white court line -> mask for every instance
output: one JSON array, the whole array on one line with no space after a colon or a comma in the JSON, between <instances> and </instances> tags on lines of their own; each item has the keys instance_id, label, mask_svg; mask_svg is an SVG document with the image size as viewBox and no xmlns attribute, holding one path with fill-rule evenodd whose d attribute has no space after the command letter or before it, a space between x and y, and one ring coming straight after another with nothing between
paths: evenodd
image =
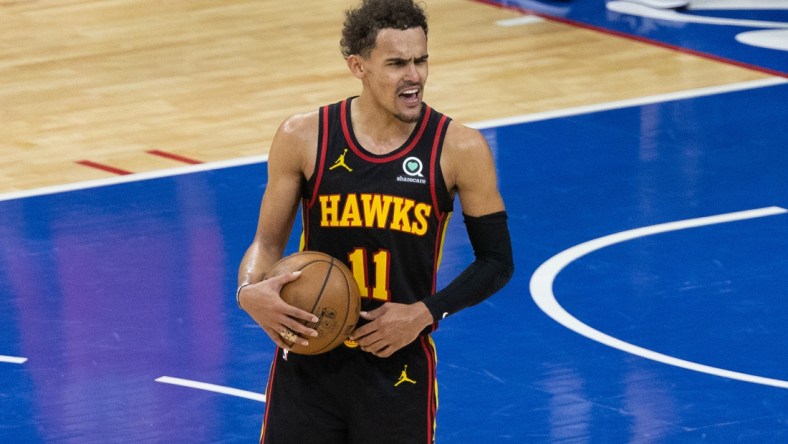
<instances>
[{"instance_id":1,"label":"white court line","mask_svg":"<svg viewBox=\"0 0 788 444\"><path fill-rule=\"evenodd\" d=\"M609 346L644 358L694 371L742 381L788 389L788 381L757 376L709 366L676 358L631 344L601 332L585 324L567 312L557 301L552 288L557 275L568 265L585 255L609 246L638 238L666 232L768 216L773 216L788 213L786 209L777 206L660 224L625 231L598 238L572 247L554 256L541 265L533 274L530 283L531 296L541 310L560 324L588 338Z\"/></svg>"},{"instance_id":2,"label":"white court line","mask_svg":"<svg viewBox=\"0 0 788 444\"><path fill-rule=\"evenodd\" d=\"M688 9L695 10L771 10L788 9L788 0L692 0L688 6Z\"/></svg>"},{"instance_id":3,"label":"white court line","mask_svg":"<svg viewBox=\"0 0 788 444\"><path fill-rule=\"evenodd\" d=\"M687 14L671 10L658 9L647 6L624 1L614 1L606 3L607 9L615 12L647 18L685 23L695 23L726 26L732 26L762 28L788 28L788 23L729 18L713 17Z\"/></svg>"},{"instance_id":4,"label":"white court line","mask_svg":"<svg viewBox=\"0 0 788 444\"><path fill-rule=\"evenodd\" d=\"M496 21L496 25L503 27L512 27L516 26L533 24L545 22L545 19L537 16L527 14L522 16L514 18L509 19L505 19Z\"/></svg>"},{"instance_id":5,"label":"white court line","mask_svg":"<svg viewBox=\"0 0 788 444\"><path fill-rule=\"evenodd\" d=\"M27 358L10 356L2 355L0 355L0 362L19 364L23 364L24 363L28 360Z\"/></svg>"},{"instance_id":6,"label":"white court line","mask_svg":"<svg viewBox=\"0 0 788 444\"><path fill-rule=\"evenodd\" d=\"M229 395L253 400L261 402L266 402L266 398L264 394L213 384L178 378L167 376L163 376L154 380L157 382L171 384Z\"/></svg>"},{"instance_id":7,"label":"white court line","mask_svg":"<svg viewBox=\"0 0 788 444\"><path fill-rule=\"evenodd\" d=\"M0 202L2 201L79 190L147 180L193 173L266 162L268 155L260 155L199 164L153 171L142 173L137 173L115 177L40 188L4 193L0 194Z\"/></svg>"},{"instance_id":8,"label":"white court line","mask_svg":"<svg viewBox=\"0 0 788 444\"><path fill-rule=\"evenodd\" d=\"M788 83L788 79L777 77L772 77L759 80L735 83L726 85L688 90L672 93L649 96L632 99L530 114L478 122L467 125L473 128L482 129L537 121L643 105L698 97L772 86ZM178 175L257 163L267 162L267 155L254 156L228 160L134 174L97 180L80 182L48 187L4 193L0 193L0 202L7 200L86 189Z\"/></svg>"},{"instance_id":9,"label":"white court line","mask_svg":"<svg viewBox=\"0 0 788 444\"><path fill-rule=\"evenodd\" d=\"M483 129L531 122L611 110L699 97L779 85L788 83L788 79L777 77L768 78L719 86L709 87L643 97L563 109L559 110L536 113L513 117L489 120L475 123L469 126L478 129Z\"/></svg>"}]
</instances>

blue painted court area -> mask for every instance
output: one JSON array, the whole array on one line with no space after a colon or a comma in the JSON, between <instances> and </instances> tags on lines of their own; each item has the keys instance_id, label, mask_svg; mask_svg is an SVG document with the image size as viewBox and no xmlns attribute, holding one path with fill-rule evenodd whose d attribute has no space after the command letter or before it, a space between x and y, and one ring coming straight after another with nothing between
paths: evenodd
<instances>
[{"instance_id":1,"label":"blue painted court area","mask_svg":"<svg viewBox=\"0 0 788 444\"><path fill-rule=\"evenodd\" d=\"M773 86L494 127L482 130L496 153L501 188L508 207L517 267L515 277L503 291L482 304L445 320L436 334L440 401L437 437L440 443L709 442L788 442L788 387L788 362L785 351L788 340L788 215L778 210L788 208L788 135L783 129L788 119L788 83ZM266 177L265 164L253 164L0 201L0 442L27 443L189 442L212 443L252 442L258 436L264 404L244 395L262 393L274 347L253 321L237 308L233 297L238 263L252 236ZM593 250L572 261L539 288L552 290L558 304L577 320L617 340L687 362L744 375L742 380L680 367L615 348L566 328L537 306L529 288L536 269L560 253L594 239L658 224L763 208L778 208L776 214L635 237ZM472 259L460 217L454 217L446 243L441 280L444 285ZM161 376L209 384L209 389L172 384ZM241 390L235 394L210 391L217 386ZM298 232L293 234L288 250L295 251Z\"/></svg>"},{"instance_id":2,"label":"blue painted court area","mask_svg":"<svg viewBox=\"0 0 788 444\"><path fill-rule=\"evenodd\" d=\"M784 0L768 0L757 2L746 0L707 1L701 0L690 1L690 7L676 10L665 10L647 7L634 1L530 0L478 0L487 3L495 4L556 19L650 42L662 44L683 51L704 55L708 57L757 69L784 77L788 75L788 3Z\"/></svg>"}]
</instances>

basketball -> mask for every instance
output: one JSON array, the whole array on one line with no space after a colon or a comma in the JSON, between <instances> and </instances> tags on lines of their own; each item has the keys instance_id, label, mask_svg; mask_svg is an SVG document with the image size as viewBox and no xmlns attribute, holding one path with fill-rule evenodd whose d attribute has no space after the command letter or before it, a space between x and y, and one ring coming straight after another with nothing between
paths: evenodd
<instances>
[{"instance_id":1,"label":"basketball","mask_svg":"<svg viewBox=\"0 0 788 444\"><path fill-rule=\"evenodd\" d=\"M267 277L273 277L289 272L302 271L299 278L287 284L281 289L280 296L287 303L309 312L318 317L318 322L304 324L318 332L318 337L308 337L309 347L285 340L293 353L311 355L323 353L333 349L344 342L353 331L359 318L360 306L360 293L356 282L351 272L344 263L329 255L314 251L301 251L288 256L275 263L269 272Z\"/></svg>"}]
</instances>

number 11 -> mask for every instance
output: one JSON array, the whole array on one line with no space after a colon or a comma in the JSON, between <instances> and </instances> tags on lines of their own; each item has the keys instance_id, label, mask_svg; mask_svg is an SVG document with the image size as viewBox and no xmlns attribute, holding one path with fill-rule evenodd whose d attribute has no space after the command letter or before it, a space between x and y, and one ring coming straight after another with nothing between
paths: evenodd
<instances>
[{"instance_id":1,"label":"number 11","mask_svg":"<svg viewBox=\"0 0 788 444\"><path fill-rule=\"evenodd\" d=\"M390 301L389 279L390 263L390 252L387 250L380 250L373 255L374 269L374 287L370 288L368 280L367 257L367 252L365 249L357 248L348 255L354 277L359 287L361 297L384 301Z\"/></svg>"}]
</instances>

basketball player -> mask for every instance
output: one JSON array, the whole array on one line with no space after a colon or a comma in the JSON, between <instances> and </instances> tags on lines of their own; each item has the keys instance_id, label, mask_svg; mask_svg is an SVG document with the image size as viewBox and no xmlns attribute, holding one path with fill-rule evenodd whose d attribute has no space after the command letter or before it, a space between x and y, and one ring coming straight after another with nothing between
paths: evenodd
<instances>
[{"instance_id":1,"label":"basketball player","mask_svg":"<svg viewBox=\"0 0 788 444\"><path fill-rule=\"evenodd\" d=\"M423 10L410 0L365 0L358 8L347 11L341 42L349 71L362 83L360 95L285 120L276 133L268 156L269 180L262 200L256 236L240 264L237 300L278 347L270 373L261 443L433 443L437 403L435 350L430 335L439 320L489 297L508 281L514 269L506 214L490 150L481 133L451 120L422 101L428 72L427 23ZM283 285L299 277L294 273L264 280L265 273L282 255L300 203L303 215L302 249L323 251L345 262L352 270L362 293L362 312L359 324L347 343L327 353L311 356L288 353L283 337L306 343L317 333L302 323L316 321L313 315L284 303L278 295ZM446 287L437 292L435 282L442 243L456 194L459 198L467 230L476 260Z\"/></svg>"}]
</instances>

